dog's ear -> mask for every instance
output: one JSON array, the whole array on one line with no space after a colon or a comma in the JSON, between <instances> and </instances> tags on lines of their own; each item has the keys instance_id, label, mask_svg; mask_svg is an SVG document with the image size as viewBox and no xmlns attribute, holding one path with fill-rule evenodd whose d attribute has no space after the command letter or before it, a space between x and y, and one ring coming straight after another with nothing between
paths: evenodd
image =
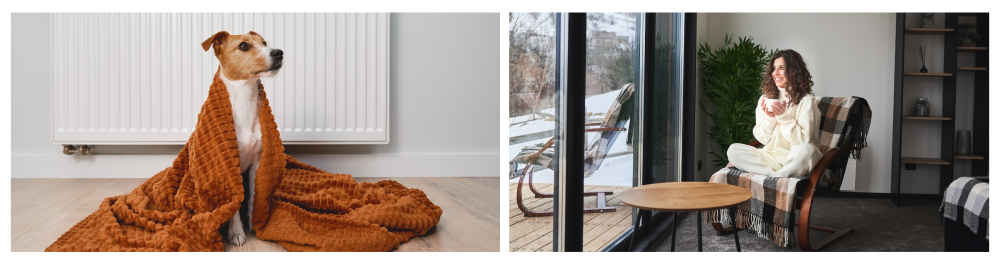
<instances>
[{"instance_id":1,"label":"dog's ear","mask_svg":"<svg viewBox=\"0 0 1000 265\"><path fill-rule=\"evenodd\" d=\"M261 41L264 42L264 40L262 36L257 33L253 31L249 31L247 35L253 36L257 36L255 37L260 38Z\"/></svg>"},{"instance_id":2,"label":"dog's ear","mask_svg":"<svg viewBox=\"0 0 1000 265\"><path fill-rule=\"evenodd\" d=\"M210 47L214 44L215 45L221 44L221 43L225 38L229 36L229 33L225 31L221 31L206 39L202 44L202 46L205 51L208 51Z\"/></svg>"}]
</instances>

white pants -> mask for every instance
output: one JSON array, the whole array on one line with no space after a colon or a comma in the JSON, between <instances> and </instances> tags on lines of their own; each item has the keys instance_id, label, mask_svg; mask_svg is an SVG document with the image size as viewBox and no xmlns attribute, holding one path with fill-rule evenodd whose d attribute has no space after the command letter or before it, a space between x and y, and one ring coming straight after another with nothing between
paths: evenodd
<instances>
[{"instance_id":1,"label":"white pants","mask_svg":"<svg viewBox=\"0 0 1000 265\"><path fill-rule=\"evenodd\" d=\"M727 151L728 158L735 167L751 173L773 177L792 177L803 176L812 171L814 165L821 159L822 155L812 144L806 143L794 146L791 148L783 162L779 162L777 166L767 161L764 156L769 154L762 154L764 151L748 145L736 143L731 145Z\"/></svg>"}]
</instances>

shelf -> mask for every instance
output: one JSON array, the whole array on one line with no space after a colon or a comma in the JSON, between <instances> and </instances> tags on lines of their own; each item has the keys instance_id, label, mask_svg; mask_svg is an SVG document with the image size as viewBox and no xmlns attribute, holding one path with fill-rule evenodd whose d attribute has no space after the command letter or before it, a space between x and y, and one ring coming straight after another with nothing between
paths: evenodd
<instances>
[{"instance_id":1,"label":"shelf","mask_svg":"<svg viewBox=\"0 0 1000 265\"><path fill-rule=\"evenodd\" d=\"M909 116L903 116L902 119L917 120L952 120L952 118L950 117L928 116L930 117Z\"/></svg>"},{"instance_id":2,"label":"shelf","mask_svg":"<svg viewBox=\"0 0 1000 265\"><path fill-rule=\"evenodd\" d=\"M942 159L934 158L925 158L905 157L900 157L901 163L908 164L919 164L942 165L951 165L948 161Z\"/></svg>"},{"instance_id":3,"label":"shelf","mask_svg":"<svg viewBox=\"0 0 1000 265\"><path fill-rule=\"evenodd\" d=\"M970 108L977 114L988 113L989 99L981 94L989 92L988 77L983 79L983 74L989 74L988 65L983 63L990 53L988 46L989 31L979 28L978 32L983 39L977 44L965 43L975 47L959 47L960 23L973 23L985 28L983 24L991 15L987 12L954 13L937 14L941 23L931 28L919 28L920 17L912 13L896 13L896 25L893 32L897 35L895 43L895 53L909 55L917 45L931 44L933 50L945 52L929 62L938 62L937 67L930 69L937 72L926 73L927 69L921 69L919 63L915 68L901 56L894 57L895 72L894 85L894 109L900 113L892 117L895 121L892 138L896 141L892 156L896 163L892 168L890 178L893 202L896 206L900 207L901 182L906 182L905 178L915 172L928 177L917 180L916 186L938 186L938 196L943 195L948 184L961 174L951 166L960 165L970 165L974 175L988 175L989 153L981 150L976 154L959 155L953 152L957 136L955 123L960 117L968 119L980 145L985 136L987 140L989 115L978 115L967 117L962 110ZM903 99L912 82L920 83L928 88L941 88L939 98L944 99L938 106L944 112L936 112L938 116L922 117L912 116ZM938 156L936 152L906 154L905 147L913 144L941 147L942 155ZM914 130L908 127L917 123L932 126L924 129L934 129L940 122L941 135L914 135ZM957 91L972 91L972 98L956 100L956 96L963 94ZM962 67L964 59L974 60L980 64L967 63ZM959 81L957 76L962 76L966 82ZM922 157L906 157L906 155L918 155ZM937 165L937 169L926 166Z\"/></svg>"},{"instance_id":4,"label":"shelf","mask_svg":"<svg viewBox=\"0 0 1000 265\"><path fill-rule=\"evenodd\" d=\"M928 73L910 72L906 72L902 74L905 76L915 76L936 77L950 77L954 75L951 73Z\"/></svg>"},{"instance_id":5,"label":"shelf","mask_svg":"<svg viewBox=\"0 0 1000 265\"><path fill-rule=\"evenodd\" d=\"M904 31L905 34L922 35L945 35L954 32L954 29L936 28L905 28Z\"/></svg>"},{"instance_id":6,"label":"shelf","mask_svg":"<svg viewBox=\"0 0 1000 265\"><path fill-rule=\"evenodd\" d=\"M960 52L968 52L983 51L987 51L988 49L988 47L957 47L957 50Z\"/></svg>"}]
</instances>

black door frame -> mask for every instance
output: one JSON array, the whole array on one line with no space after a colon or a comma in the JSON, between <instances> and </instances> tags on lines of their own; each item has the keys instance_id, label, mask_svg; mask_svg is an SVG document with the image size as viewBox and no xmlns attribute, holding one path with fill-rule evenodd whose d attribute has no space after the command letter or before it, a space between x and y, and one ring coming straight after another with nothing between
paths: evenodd
<instances>
[{"instance_id":1,"label":"black door frame","mask_svg":"<svg viewBox=\"0 0 1000 265\"><path fill-rule=\"evenodd\" d=\"M583 176L584 160L584 143L586 64L586 13L561 13L557 15L556 26L557 43L556 48L556 71L555 114L556 118L555 141L556 148L554 152L556 166L554 182L553 252L582 252L583 234L583 179L578 176Z\"/></svg>"}]
</instances>

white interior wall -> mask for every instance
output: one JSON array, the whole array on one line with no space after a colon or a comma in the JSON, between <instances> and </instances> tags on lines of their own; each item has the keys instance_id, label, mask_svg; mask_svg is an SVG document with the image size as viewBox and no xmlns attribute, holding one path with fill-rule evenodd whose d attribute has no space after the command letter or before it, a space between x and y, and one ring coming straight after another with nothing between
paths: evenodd
<instances>
[{"instance_id":1,"label":"white interior wall","mask_svg":"<svg viewBox=\"0 0 1000 265\"><path fill-rule=\"evenodd\" d=\"M873 118L868 138L868 146L863 152L857 168L856 192L867 192L884 193L890 192L891 180L891 138L894 58L895 14L888 13L840 14L769 14L701 13L707 21L707 42L714 48L723 44L725 33L734 34L734 40L741 36L753 37L753 41L768 49L794 49L802 55L813 77L814 93L817 97L830 96L858 96L867 99L873 111ZM920 178L901 188L904 193L937 193L936 178L926 181ZM915 141L905 142L912 143L914 147L920 147L928 141ZM925 147L930 149L939 148L939 141ZM705 141L705 149L710 148L711 141ZM711 159L706 152L705 163ZM699 25L700 36L703 26ZM699 43L706 42L700 38ZM707 170L708 174L715 170Z\"/></svg>"},{"instance_id":2,"label":"white interior wall","mask_svg":"<svg viewBox=\"0 0 1000 265\"><path fill-rule=\"evenodd\" d=\"M503 54L495 52L503 48L502 35L495 33L500 14L391 14L390 142L383 145L338 145L286 146L286 152L302 161L331 172L349 173L357 177L495 176L506 170L499 146L507 146L504 129L496 117L506 117L502 103L496 99L505 96L505 85L501 78ZM182 146L95 146L92 156L66 156L61 153L62 146L51 144L50 130L49 51L49 14L23 14L12 14L12 108L11 132L12 178L95 177L125 177L146 178L168 166Z\"/></svg>"}]
</instances>

